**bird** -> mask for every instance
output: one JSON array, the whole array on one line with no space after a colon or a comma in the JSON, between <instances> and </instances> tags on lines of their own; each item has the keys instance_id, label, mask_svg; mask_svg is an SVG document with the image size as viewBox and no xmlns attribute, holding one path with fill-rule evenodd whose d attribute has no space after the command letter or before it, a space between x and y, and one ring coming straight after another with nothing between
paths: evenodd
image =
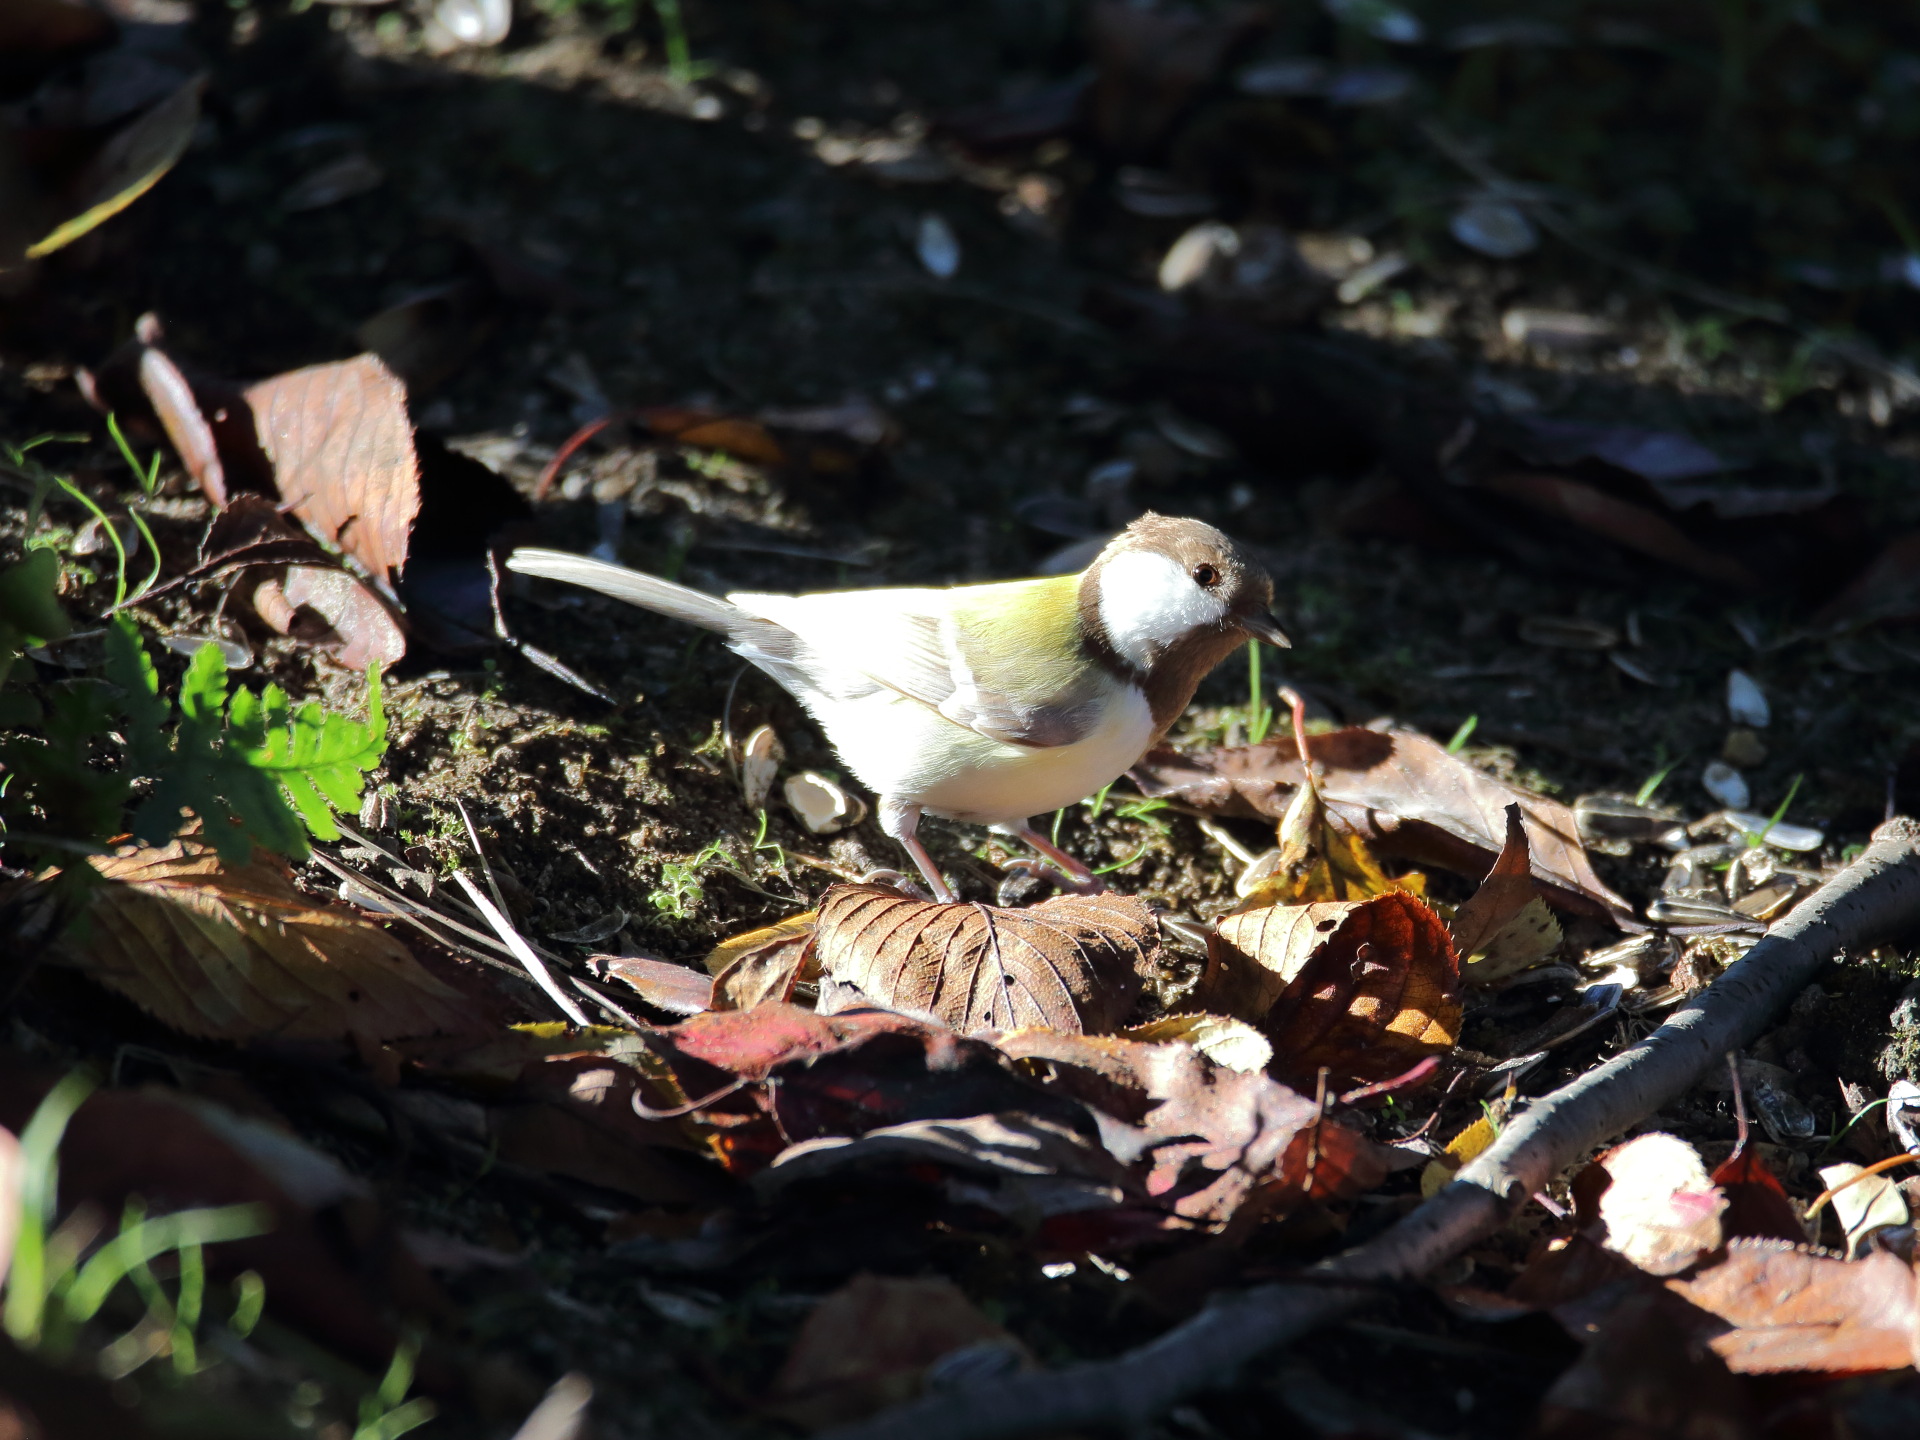
<instances>
[{"instance_id":1,"label":"bird","mask_svg":"<svg viewBox=\"0 0 1920 1440\"><path fill-rule=\"evenodd\" d=\"M1267 570L1221 531L1203 521L1148 513L1130 523L1078 574L935 588L874 588L787 595L735 592L723 598L597 559L557 550L521 547L505 563L517 573L570 583L724 635L726 646L795 696L822 728L845 765L877 798L878 823L910 856L937 902L951 903L955 896L916 832L923 814L980 824L1027 844L1055 869L1064 888L1091 892L1104 888L1088 868L1035 829L1031 820L1094 795L1133 766L1188 707L1201 679L1250 638L1288 649L1290 642L1271 612L1273 585Z\"/></svg>"}]
</instances>

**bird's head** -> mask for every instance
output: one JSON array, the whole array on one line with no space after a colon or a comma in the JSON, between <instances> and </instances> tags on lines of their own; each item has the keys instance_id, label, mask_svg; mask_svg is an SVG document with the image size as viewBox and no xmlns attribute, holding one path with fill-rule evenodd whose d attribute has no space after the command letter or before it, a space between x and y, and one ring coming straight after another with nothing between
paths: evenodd
<instances>
[{"instance_id":1,"label":"bird's head","mask_svg":"<svg viewBox=\"0 0 1920 1440\"><path fill-rule=\"evenodd\" d=\"M1268 572L1218 529L1201 521L1147 514L1136 520L1107 546L1081 578L1081 608L1084 627L1093 646L1145 681L1157 716L1170 705L1175 713L1184 708L1201 678L1250 636L1284 648L1290 643L1270 613L1274 589Z\"/></svg>"}]
</instances>

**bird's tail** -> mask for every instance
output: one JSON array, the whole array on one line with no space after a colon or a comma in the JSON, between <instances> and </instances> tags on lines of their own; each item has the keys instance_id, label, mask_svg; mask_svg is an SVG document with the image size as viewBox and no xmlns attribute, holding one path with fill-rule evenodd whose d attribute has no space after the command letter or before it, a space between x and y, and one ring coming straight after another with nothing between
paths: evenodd
<instances>
[{"instance_id":1,"label":"bird's tail","mask_svg":"<svg viewBox=\"0 0 1920 1440\"><path fill-rule=\"evenodd\" d=\"M507 568L517 572L575 584L682 621L734 637L753 619L731 602L663 579L581 555L542 548L518 548L506 559Z\"/></svg>"}]
</instances>

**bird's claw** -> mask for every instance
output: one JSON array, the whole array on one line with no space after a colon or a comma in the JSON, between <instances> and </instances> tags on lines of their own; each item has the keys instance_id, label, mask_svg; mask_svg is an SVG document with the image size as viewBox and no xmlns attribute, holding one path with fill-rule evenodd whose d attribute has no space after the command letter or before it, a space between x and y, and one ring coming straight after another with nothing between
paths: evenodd
<instances>
[{"instance_id":1,"label":"bird's claw","mask_svg":"<svg viewBox=\"0 0 1920 1440\"><path fill-rule=\"evenodd\" d=\"M1046 881L1061 891L1084 895L1104 894L1108 888L1103 881L1089 872L1082 878L1047 860L1020 857L1009 860L1002 867L1009 877L1021 875Z\"/></svg>"}]
</instances>

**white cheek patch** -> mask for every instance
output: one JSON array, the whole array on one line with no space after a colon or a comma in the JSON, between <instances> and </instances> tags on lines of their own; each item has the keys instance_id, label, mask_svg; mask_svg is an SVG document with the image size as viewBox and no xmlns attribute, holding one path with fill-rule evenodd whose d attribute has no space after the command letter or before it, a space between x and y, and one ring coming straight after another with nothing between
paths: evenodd
<instances>
[{"instance_id":1,"label":"white cheek patch","mask_svg":"<svg viewBox=\"0 0 1920 1440\"><path fill-rule=\"evenodd\" d=\"M1174 560L1165 555L1146 551L1124 551L1109 558L1100 569L1098 610L1112 647L1127 663L1141 670L1149 669L1169 647L1197 629L1217 626L1227 615L1222 597L1197 585Z\"/></svg>"}]
</instances>

